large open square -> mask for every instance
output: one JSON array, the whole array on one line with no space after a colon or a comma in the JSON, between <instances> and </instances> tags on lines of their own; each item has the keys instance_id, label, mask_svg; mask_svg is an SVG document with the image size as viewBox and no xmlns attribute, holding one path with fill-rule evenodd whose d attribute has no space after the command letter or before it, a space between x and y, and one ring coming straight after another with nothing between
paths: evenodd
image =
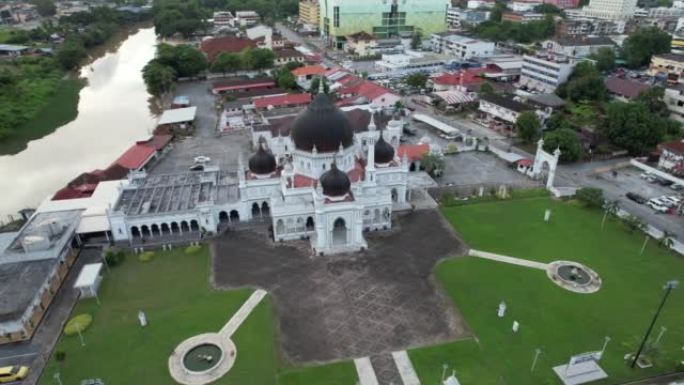
<instances>
[{"instance_id":1,"label":"large open square","mask_svg":"<svg viewBox=\"0 0 684 385\"><path fill-rule=\"evenodd\" d=\"M360 254L312 258L307 250L308 242L303 240L297 248L290 243L276 246L267 245L267 234L246 231L229 233L214 243L214 281L221 288L259 287L267 289L272 296L280 330L281 345L287 359L295 363L305 363L345 359L373 355L456 339L469 335L468 329L456 309L452 307L431 279L431 273L436 263L447 256L462 255L464 247L441 217L437 211L420 211L398 217L393 231L368 235L370 249Z\"/></svg>"}]
</instances>

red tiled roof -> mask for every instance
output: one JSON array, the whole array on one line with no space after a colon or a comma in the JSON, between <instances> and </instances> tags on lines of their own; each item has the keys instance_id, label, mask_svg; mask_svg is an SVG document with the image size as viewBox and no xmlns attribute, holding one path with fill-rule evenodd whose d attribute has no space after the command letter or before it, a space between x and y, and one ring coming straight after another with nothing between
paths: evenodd
<instances>
[{"instance_id":1,"label":"red tiled roof","mask_svg":"<svg viewBox=\"0 0 684 385\"><path fill-rule=\"evenodd\" d=\"M432 79L434 84L447 85L462 85L466 86L472 84L482 83L485 80L479 76L484 73L491 73L500 72L490 68L476 68L474 69L468 69L453 73L445 73Z\"/></svg>"},{"instance_id":2,"label":"red tiled roof","mask_svg":"<svg viewBox=\"0 0 684 385\"><path fill-rule=\"evenodd\" d=\"M422 144L400 145L397 150L397 153L400 158L404 158L405 153L409 161L414 161L421 160L425 154L427 154L430 150L429 144L425 143L421 143Z\"/></svg>"},{"instance_id":3,"label":"red tiled roof","mask_svg":"<svg viewBox=\"0 0 684 385\"><path fill-rule=\"evenodd\" d=\"M650 86L646 84L630 80L617 77L611 77L604 80L604 83L609 92L622 96L629 99L637 97L641 93L650 88Z\"/></svg>"},{"instance_id":4,"label":"red tiled roof","mask_svg":"<svg viewBox=\"0 0 684 385\"><path fill-rule=\"evenodd\" d=\"M306 66L297 68L291 71L294 76L301 76L320 75L324 75L327 71L325 67L321 65L313 65L311 66Z\"/></svg>"},{"instance_id":5,"label":"red tiled roof","mask_svg":"<svg viewBox=\"0 0 684 385\"><path fill-rule=\"evenodd\" d=\"M371 81L359 79L362 81L360 82L354 82L350 80L347 80L347 84L342 88L337 91L340 95L345 95L362 96L366 97L370 101L371 101L385 94L389 93L393 93L392 91L375 83Z\"/></svg>"},{"instance_id":6,"label":"red tiled roof","mask_svg":"<svg viewBox=\"0 0 684 385\"><path fill-rule=\"evenodd\" d=\"M303 93L299 94L292 94L266 97L254 100L254 104L256 109L266 108L270 106L276 107L292 105L308 105L311 101L311 94L307 93Z\"/></svg>"},{"instance_id":7,"label":"red tiled roof","mask_svg":"<svg viewBox=\"0 0 684 385\"><path fill-rule=\"evenodd\" d=\"M173 138L173 135L153 135L149 140L136 142L138 144L151 147L158 151L159 151L166 147L170 143Z\"/></svg>"},{"instance_id":8,"label":"red tiled roof","mask_svg":"<svg viewBox=\"0 0 684 385\"><path fill-rule=\"evenodd\" d=\"M89 194L81 191L72 187L67 186L57 191L53 196L51 200L64 200L71 199L86 198L92 195L92 192Z\"/></svg>"},{"instance_id":9,"label":"red tiled roof","mask_svg":"<svg viewBox=\"0 0 684 385\"><path fill-rule=\"evenodd\" d=\"M256 48L257 44L253 41L245 38L229 37L221 37L219 38L215 38L204 40L201 44L201 49L208 57L209 61L213 61L218 54L225 52L237 53L247 48Z\"/></svg>"},{"instance_id":10,"label":"red tiled roof","mask_svg":"<svg viewBox=\"0 0 684 385\"><path fill-rule=\"evenodd\" d=\"M528 167L532 165L533 163L533 161L529 159L525 158L524 158L517 161L516 162L519 166L523 166Z\"/></svg>"},{"instance_id":11,"label":"red tiled roof","mask_svg":"<svg viewBox=\"0 0 684 385\"><path fill-rule=\"evenodd\" d=\"M684 154L684 141L680 140L676 140L676 141L665 142L658 145L658 146L662 151L662 149L666 149L671 152L681 155L682 154Z\"/></svg>"},{"instance_id":12,"label":"red tiled roof","mask_svg":"<svg viewBox=\"0 0 684 385\"><path fill-rule=\"evenodd\" d=\"M146 162L156 151L153 147L148 146L144 145L136 144L131 147L114 162L121 166L130 170L138 169L143 166Z\"/></svg>"},{"instance_id":13,"label":"red tiled roof","mask_svg":"<svg viewBox=\"0 0 684 385\"><path fill-rule=\"evenodd\" d=\"M212 84L212 92L215 93L224 91L248 89L249 90L267 88L271 88L277 86L274 80L270 78L257 78L253 79L241 78L236 79L216 82Z\"/></svg>"}]
</instances>

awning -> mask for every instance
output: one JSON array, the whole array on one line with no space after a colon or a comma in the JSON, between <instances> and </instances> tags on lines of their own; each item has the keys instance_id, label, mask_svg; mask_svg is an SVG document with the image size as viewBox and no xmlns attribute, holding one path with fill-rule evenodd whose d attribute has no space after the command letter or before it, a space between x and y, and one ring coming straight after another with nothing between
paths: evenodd
<instances>
[{"instance_id":1,"label":"awning","mask_svg":"<svg viewBox=\"0 0 684 385\"><path fill-rule=\"evenodd\" d=\"M74 285L74 289L88 288L92 287L97 283L103 263L93 263L84 265L80 272L78 277Z\"/></svg>"}]
</instances>

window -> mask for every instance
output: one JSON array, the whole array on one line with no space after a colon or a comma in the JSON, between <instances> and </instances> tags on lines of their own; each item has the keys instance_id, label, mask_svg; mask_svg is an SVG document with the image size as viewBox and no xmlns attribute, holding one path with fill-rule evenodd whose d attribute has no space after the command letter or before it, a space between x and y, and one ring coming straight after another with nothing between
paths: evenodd
<instances>
[{"instance_id":1,"label":"window","mask_svg":"<svg viewBox=\"0 0 684 385\"><path fill-rule=\"evenodd\" d=\"M339 6L335 6L334 9L334 22L333 20L334 27L339 27L340 25L340 19L339 10Z\"/></svg>"}]
</instances>

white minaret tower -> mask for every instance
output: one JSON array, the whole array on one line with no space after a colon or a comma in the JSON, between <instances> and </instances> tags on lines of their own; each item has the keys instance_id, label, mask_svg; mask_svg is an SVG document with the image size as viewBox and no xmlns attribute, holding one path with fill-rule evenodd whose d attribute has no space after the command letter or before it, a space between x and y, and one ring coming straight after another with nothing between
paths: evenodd
<instances>
[{"instance_id":1,"label":"white minaret tower","mask_svg":"<svg viewBox=\"0 0 684 385\"><path fill-rule=\"evenodd\" d=\"M243 154L241 151L238 157L238 174L239 186L240 188L244 188L246 184L245 177L245 170L244 163Z\"/></svg>"},{"instance_id":2,"label":"white minaret tower","mask_svg":"<svg viewBox=\"0 0 684 385\"><path fill-rule=\"evenodd\" d=\"M365 179L367 183L376 184L375 176L376 172L375 165L375 143L376 139L375 136L376 126L374 120L374 114L375 113L371 112L371 119L368 127L369 135L367 139L367 156L366 158L367 162L365 172Z\"/></svg>"}]
</instances>

